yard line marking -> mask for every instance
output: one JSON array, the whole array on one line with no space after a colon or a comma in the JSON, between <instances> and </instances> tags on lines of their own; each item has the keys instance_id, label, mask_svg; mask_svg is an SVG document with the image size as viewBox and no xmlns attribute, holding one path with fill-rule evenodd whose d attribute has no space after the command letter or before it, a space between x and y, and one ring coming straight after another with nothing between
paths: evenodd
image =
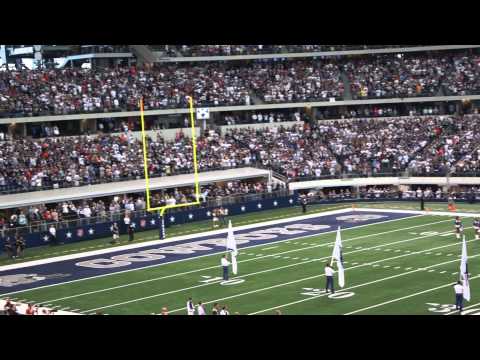
<instances>
[{"instance_id":1,"label":"yard line marking","mask_svg":"<svg viewBox=\"0 0 480 360\"><path fill-rule=\"evenodd\" d=\"M385 265L384 268L390 268L390 265Z\"/></svg>"},{"instance_id":2,"label":"yard line marking","mask_svg":"<svg viewBox=\"0 0 480 360\"><path fill-rule=\"evenodd\" d=\"M438 256L443 254L442 253L437 253L434 255Z\"/></svg>"},{"instance_id":3,"label":"yard line marking","mask_svg":"<svg viewBox=\"0 0 480 360\"><path fill-rule=\"evenodd\" d=\"M448 254L446 255L448 256L453 256L455 254L450 253Z\"/></svg>"},{"instance_id":4,"label":"yard line marking","mask_svg":"<svg viewBox=\"0 0 480 360\"><path fill-rule=\"evenodd\" d=\"M399 301L419 295L433 291L443 288L447 287L451 287L453 285L450 283L448 284L442 285L440 286L425 290L412 294L398 298L394 299L378 304L367 307L353 311L350 312L343 315L351 315L357 313L374 308L375 308L388 304ZM480 275L477 275L477 276L470 278L470 280L480 277ZM455 312L453 312L445 314L446 315L450 314Z\"/></svg>"},{"instance_id":5,"label":"yard line marking","mask_svg":"<svg viewBox=\"0 0 480 360\"><path fill-rule=\"evenodd\" d=\"M402 250L398 249L393 252L402 252L400 251Z\"/></svg>"},{"instance_id":6,"label":"yard line marking","mask_svg":"<svg viewBox=\"0 0 480 360\"><path fill-rule=\"evenodd\" d=\"M381 265L375 264L373 264L373 267L379 267Z\"/></svg>"},{"instance_id":7,"label":"yard line marking","mask_svg":"<svg viewBox=\"0 0 480 360\"><path fill-rule=\"evenodd\" d=\"M429 272L434 272L435 270L434 269L430 269L430 270L427 271Z\"/></svg>"},{"instance_id":8,"label":"yard line marking","mask_svg":"<svg viewBox=\"0 0 480 360\"><path fill-rule=\"evenodd\" d=\"M431 255L433 253L431 252L427 252L426 255Z\"/></svg>"},{"instance_id":9,"label":"yard line marking","mask_svg":"<svg viewBox=\"0 0 480 360\"><path fill-rule=\"evenodd\" d=\"M352 265L357 265L359 263L357 262L353 262Z\"/></svg>"},{"instance_id":10,"label":"yard line marking","mask_svg":"<svg viewBox=\"0 0 480 360\"><path fill-rule=\"evenodd\" d=\"M396 267L393 268L397 270L401 268L400 266L396 266Z\"/></svg>"},{"instance_id":11,"label":"yard line marking","mask_svg":"<svg viewBox=\"0 0 480 360\"><path fill-rule=\"evenodd\" d=\"M459 272L453 272L450 274L455 275L459 274L457 273Z\"/></svg>"},{"instance_id":12,"label":"yard line marking","mask_svg":"<svg viewBox=\"0 0 480 360\"><path fill-rule=\"evenodd\" d=\"M324 274L320 274L305 278L296 280L290 282L279 284L262 289L259 289L231 296L227 298L218 299L206 302L203 304L207 304L245 295L248 294L283 286L307 280L324 276ZM361 267L364 267L372 264L391 260L404 257L414 255L412 254L404 254L384 259L378 260L372 263L367 264L363 264L345 269L345 271ZM150 298L155 297L161 296L163 294L157 294L144 298L131 300L126 303L130 303ZM434 265L428 267L440 266L444 264L453 262L458 260L454 260ZM438 248L450 246L455 246L458 244L447 244L449 245L444 245ZM170 313L182 310L184 310L183 306L182 308L170 311ZM417 254L430 250L432 249L427 249L414 253ZM250 276L254 273L236 277L239 278ZM414 270L404 274L407 274L420 271L418 270ZM116 304L105 306L108 307L118 306ZM274 269L266 270L260 272L274 271ZM104 307L101 308L93 309L89 311L91 311L106 308ZM473 257L480 256L480 254L472 256ZM201 286L211 285L212 283L203 285ZM329 259L331 257L325 257L325 259ZM296 266L293 264L289 266ZM124 302L120 305L126 304ZM473 241L472 239L467 242ZM282 268L288 267L288 265Z\"/></svg>"},{"instance_id":13,"label":"yard line marking","mask_svg":"<svg viewBox=\"0 0 480 360\"><path fill-rule=\"evenodd\" d=\"M264 250L269 250L274 249L279 247L277 246L270 246L272 247L264 248Z\"/></svg>"},{"instance_id":14,"label":"yard line marking","mask_svg":"<svg viewBox=\"0 0 480 360\"><path fill-rule=\"evenodd\" d=\"M465 310L467 310L473 307L480 305L480 303L475 303L477 304L472 304L468 306L463 308L463 312ZM458 310L453 310L455 311L452 311L448 313L444 314L445 315L450 315L458 313ZM480 276L480 275L478 275L475 277L470 278L470 280L474 279L475 278Z\"/></svg>"},{"instance_id":15,"label":"yard line marking","mask_svg":"<svg viewBox=\"0 0 480 360\"><path fill-rule=\"evenodd\" d=\"M299 258L297 257L293 258L291 259L293 260L299 260Z\"/></svg>"},{"instance_id":16,"label":"yard line marking","mask_svg":"<svg viewBox=\"0 0 480 360\"><path fill-rule=\"evenodd\" d=\"M117 272L69 281L49 285L41 286L31 289L2 294L2 296L26 292L61 285L78 282L86 280L126 273L134 271L138 271L159 266L196 259L209 256L218 255L218 253L202 255L196 257L172 261L168 263L158 264L148 266L136 269L130 269ZM197 272L219 268L219 266L213 266L205 268L179 273L173 274L161 277L125 284L110 288L106 288L70 296L48 301L58 301L77 297L116 289L125 287L164 279L179 276L185 275ZM356 237L349 239L343 240L344 243L355 240L362 239L395 232L403 231L407 229L433 225L446 222L450 222L450 220L443 220L435 222L411 226L411 227L396 229L383 232ZM275 255L283 254L293 252L307 250L316 247L322 247L330 244L334 244L334 242L330 242L304 248L290 250L272 255ZM409 218L395 219L377 223L361 225L357 227L347 229L345 230L362 228L368 226L415 218L417 217L411 217ZM252 258L239 261L237 262L240 263L256 260L262 258ZM264 246L266 244L257 244L245 248L254 248ZM337 229L332 231L323 233L321 235L336 233ZM412 240L433 236L432 234L418 237ZM299 238L311 237L316 235L306 235ZM276 243L286 242L281 240ZM411 241L411 239L407 239L407 241Z\"/></svg>"},{"instance_id":17,"label":"yard line marking","mask_svg":"<svg viewBox=\"0 0 480 360\"><path fill-rule=\"evenodd\" d=\"M445 269L444 271L441 271L440 274L442 274L446 273Z\"/></svg>"},{"instance_id":18,"label":"yard line marking","mask_svg":"<svg viewBox=\"0 0 480 360\"><path fill-rule=\"evenodd\" d=\"M384 281L418 272L420 270L413 270L408 272L395 275L384 278L353 286L342 289L344 291L353 289ZM319 295L314 296L304 299L285 304L251 313L248 315L253 315L277 309L308 301L324 296L329 294L324 293ZM453 260L433 265L428 267L434 267L442 265L449 263L455 262L458 260ZM471 258L475 257L480 256L480 254L471 256ZM225 299L219 299L214 301L220 301ZM344 270L346 271L353 268L348 268ZM323 276L323 274L315 277ZM452 286L449 284L445 286ZM458 245L457 243L453 245Z\"/></svg>"}]
</instances>

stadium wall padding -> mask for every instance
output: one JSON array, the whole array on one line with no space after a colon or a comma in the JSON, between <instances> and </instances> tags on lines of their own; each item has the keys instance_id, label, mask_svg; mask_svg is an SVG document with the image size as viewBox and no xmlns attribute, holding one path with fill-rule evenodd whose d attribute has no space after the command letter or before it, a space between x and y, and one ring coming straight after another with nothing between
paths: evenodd
<instances>
[{"instance_id":1,"label":"stadium wall padding","mask_svg":"<svg viewBox=\"0 0 480 360\"><path fill-rule=\"evenodd\" d=\"M66 229L57 229L57 242L70 243L107 237L111 239L111 233L110 228L114 221L118 223L121 235L127 234L127 229L122 217L120 220L73 227ZM267 210L271 210L277 208L292 207L298 205L298 193L290 196L285 196L253 201L230 205L222 206L228 209L229 216L237 215ZM215 207L204 207L202 208L179 211L172 213L166 212L164 216L165 225L167 228L172 225L176 225L200 221L211 220L211 212ZM153 214L146 214L148 215L133 217L131 221L135 224L135 232L159 229L159 213ZM48 231L42 231L24 235L27 248L35 247L49 244ZM5 237L0 237L1 248L0 252L4 252ZM10 229L11 236L14 237L15 229ZM86 219L81 220L86 222Z\"/></svg>"}]
</instances>

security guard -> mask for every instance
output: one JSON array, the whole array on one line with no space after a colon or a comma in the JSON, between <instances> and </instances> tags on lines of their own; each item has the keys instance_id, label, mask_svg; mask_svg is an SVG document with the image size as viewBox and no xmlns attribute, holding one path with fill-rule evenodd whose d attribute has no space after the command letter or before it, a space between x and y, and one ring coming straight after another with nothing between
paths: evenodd
<instances>
[{"instance_id":1,"label":"security guard","mask_svg":"<svg viewBox=\"0 0 480 360\"><path fill-rule=\"evenodd\" d=\"M335 290L334 289L334 282L333 277L335 272L333 268L327 263L325 267L326 285L326 293L328 293L328 289L330 289L332 294L334 294Z\"/></svg>"},{"instance_id":2,"label":"security guard","mask_svg":"<svg viewBox=\"0 0 480 360\"><path fill-rule=\"evenodd\" d=\"M301 199L302 212L305 214L307 211L307 205L308 201L306 196L304 195Z\"/></svg>"},{"instance_id":3,"label":"security guard","mask_svg":"<svg viewBox=\"0 0 480 360\"><path fill-rule=\"evenodd\" d=\"M456 310L458 310L461 312L463 309L463 290L464 292L463 286L461 281L459 281L454 285L455 297L455 302Z\"/></svg>"},{"instance_id":4,"label":"security guard","mask_svg":"<svg viewBox=\"0 0 480 360\"><path fill-rule=\"evenodd\" d=\"M128 224L128 228L129 242L135 241L134 240L134 227L133 223L129 223L131 224Z\"/></svg>"},{"instance_id":5,"label":"security guard","mask_svg":"<svg viewBox=\"0 0 480 360\"><path fill-rule=\"evenodd\" d=\"M226 281L229 279L229 267L230 263L227 259L227 255L223 255L221 259L221 265L223 269L223 280Z\"/></svg>"}]
</instances>

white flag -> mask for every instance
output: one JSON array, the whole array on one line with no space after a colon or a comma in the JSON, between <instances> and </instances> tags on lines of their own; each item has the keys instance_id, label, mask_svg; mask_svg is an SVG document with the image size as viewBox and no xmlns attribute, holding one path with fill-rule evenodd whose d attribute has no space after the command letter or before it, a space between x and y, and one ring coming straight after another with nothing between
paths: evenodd
<instances>
[{"instance_id":1,"label":"white flag","mask_svg":"<svg viewBox=\"0 0 480 360\"><path fill-rule=\"evenodd\" d=\"M343 263L342 247L341 234L341 230L339 225L337 232L336 240L333 251L332 256L331 265L333 265L333 261L336 260L337 264L338 272L338 280L339 286L343 288L345 284L344 270Z\"/></svg>"},{"instance_id":2,"label":"white flag","mask_svg":"<svg viewBox=\"0 0 480 360\"><path fill-rule=\"evenodd\" d=\"M462 250L460 269L460 276L463 280L463 296L465 300L470 301L470 291L468 273L468 266L467 262L468 258L467 253L467 247L465 237L463 235Z\"/></svg>"},{"instance_id":3,"label":"white flag","mask_svg":"<svg viewBox=\"0 0 480 360\"><path fill-rule=\"evenodd\" d=\"M227 251L230 250L231 254L231 258L232 270L233 274L237 275L238 269L237 262L236 258L238 253L237 252L237 248L235 239L231 220L229 220L229 225L227 238L226 245Z\"/></svg>"}]
</instances>

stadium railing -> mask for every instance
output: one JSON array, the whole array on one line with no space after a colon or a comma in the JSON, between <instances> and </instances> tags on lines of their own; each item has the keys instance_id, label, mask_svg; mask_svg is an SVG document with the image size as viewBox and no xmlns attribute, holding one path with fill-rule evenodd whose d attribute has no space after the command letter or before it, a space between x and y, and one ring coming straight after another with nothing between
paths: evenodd
<instances>
[{"instance_id":1,"label":"stadium railing","mask_svg":"<svg viewBox=\"0 0 480 360\"><path fill-rule=\"evenodd\" d=\"M48 231L48 227L53 224L58 229L66 229L74 227L97 224L112 221L122 222L126 214L129 214L131 218L135 218L147 215L147 210L128 211L130 210L122 210L118 212L107 212L104 216L88 217L80 217L77 215L70 215L69 219L56 222L43 220L33 221L26 226L21 226L10 228L6 228L0 229L0 236L7 231L17 232L21 234L25 234L37 232L44 232ZM218 207L243 203L253 201L269 199L273 199L279 197L291 195L292 191L285 189L275 191L250 194L226 196L218 197L201 202L200 208L204 208ZM186 211L192 209L199 208L198 206L187 207L168 210L170 214L182 211Z\"/></svg>"}]
</instances>

